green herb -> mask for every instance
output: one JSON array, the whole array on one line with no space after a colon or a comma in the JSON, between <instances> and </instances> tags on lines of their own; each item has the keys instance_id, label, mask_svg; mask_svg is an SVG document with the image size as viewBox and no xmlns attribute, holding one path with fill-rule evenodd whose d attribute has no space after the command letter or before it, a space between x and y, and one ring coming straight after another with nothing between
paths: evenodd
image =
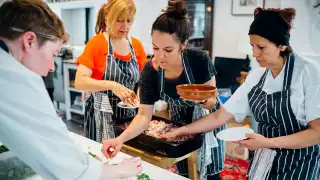
<instances>
[{"instance_id":1,"label":"green herb","mask_svg":"<svg viewBox=\"0 0 320 180\"><path fill-rule=\"evenodd\" d=\"M17 157L14 156L14 157L5 158L5 159L1 161L0 166L1 166L0 173L0 179L7 180L20 180L25 179L35 174L36 174L32 169Z\"/></svg>"},{"instance_id":2,"label":"green herb","mask_svg":"<svg viewBox=\"0 0 320 180\"><path fill-rule=\"evenodd\" d=\"M0 153L1 153L9 151L4 145L1 145L0 148Z\"/></svg>"},{"instance_id":3,"label":"green herb","mask_svg":"<svg viewBox=\"0 0 320 180\"><path fill-rule=\"evenodd\" d=\"M92 157L96 158L98 156L90 152L88 152Z\"/></svg>"},{"instance_id":4,"label":"green herb","mask_svg":"<svg viewBox=\"0 0 320 180\"><path fill-rule=\"evenodd\" d=\"M150 175L145 174L147 173L143 173L139 175L137 175L138 180L151 180L149 176Z\"/></svg>"}]
</instances>

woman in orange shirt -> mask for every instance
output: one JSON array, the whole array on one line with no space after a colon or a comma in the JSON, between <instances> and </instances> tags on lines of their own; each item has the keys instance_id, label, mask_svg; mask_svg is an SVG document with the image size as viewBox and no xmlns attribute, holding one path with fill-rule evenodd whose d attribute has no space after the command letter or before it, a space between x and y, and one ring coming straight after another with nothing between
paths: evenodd
<instances>
[{"instance_id":1,"label":"woman in orange shirt","mask_svg":"<svg viewBox=\"0 0 320 180\"><path fill-rule=\"evenodd\" d=\"M138 98L133 90L139 79L141 71L146 61L146 55L140 41L132 37L127 36L131 27L136 10L135 6L131 0L110 0L102 6L99 12L96 27L96 36L89 40L83 53L77 60L78 68L75 83L76 88L88 92L86 97L85 116L85 133L87 138L100 142L105 138L115 138L114 125L116 120L127 118L134 117L136 113L135 109L122 109L116 106L122 100L124 103L133 104L137 103Z\"/></svg>"}]
</instances>

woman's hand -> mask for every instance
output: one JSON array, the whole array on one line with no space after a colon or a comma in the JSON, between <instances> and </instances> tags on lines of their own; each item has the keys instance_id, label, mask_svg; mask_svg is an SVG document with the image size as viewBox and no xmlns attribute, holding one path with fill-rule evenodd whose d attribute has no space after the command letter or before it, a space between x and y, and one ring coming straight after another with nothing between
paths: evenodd
<instances>
[{"instance_id":1,"label":"woman's hand","mask_svg":"<svg viewBox=\"0 0 320 180\"><path fill-rule=\"evenodd\" d=\"M161 139L163 139L167 141L174 141L177 137L182 136L181 128L179 128L177 129L167 133L162 134L158 137Z\"/></svg>"},{"instance_id":2,"label":"woman's hand","mask_svg":"<svg viewBox=\"0 0 320 180\"><path fill-rule=\"evenodd\" d=\"M200 107L208 110L212 110L215 106L217 102L217 98L219 94L218 90L216 90L214 95L210 98L202 101L198 101L190 99L183 97L179 97L185 100L192 101L200 104ZM216 87L216 81L214 76L207 82L203 84L208 85L215 87Z\"/></svg>"},{"instance_id":3,"label":"woman's hand","mask_svg":"<svg viewBox=\"0 0 320 180\"><path fill-rule=\"evenodd\" d=\"M134 158L126 159L120 163L115 165L109 164L104 165L106 166L102 166L106 169L102 169L103 172L106 172L104 176L100 177L100 179L124 179L129 178L136 175L141 173L143 169L142 168L142 160L138 157L136 158Z\"/></svg>"},{"instance_id":4,"label":"woman's hand","mask_svg":"<svg viewBox=\"0 0 320 180\"><path fill-rule=\"evenodd\" d=\"M200 104L200 107L205 109L210 110L215 106L217 102L217 98L215 97L210 98L202 101L193 100L182 97L181 98L187 101L190 101L195 102Z\"/></svg>"},{"instance_id":5,"label":"woman's hand","mask_svg":"<svg viewBox=\"0 0 320 180\"><path fill-rule=\"evenodd\" d=\"M120 178L129 178L136 175L141 173L143 169L142 166L142 161L140 157L135 157L137 158L126 159L122 162L121 163L116 165L117 166L116 170L117 174L120 174Z\"/></svg>"},{"instance_id":6,"label":"woman's hand","mask_svg":"<svg viewBox=\"0 0 320 180\"><path fill-rule=\"evenodd\" d=\"M246 147L251 150L255 150L265 148L272 148L273 146L271 140L269 138L265 138L263 135L259 134L251 133L249 133L245 136L249 139L233 142L237 144L238 144L243 147Z\"/></svg>"},{"instance_id":7,"label":"woman's hand","mask_svg":"<svg viewBox=\"0 0 320 180\"><path fill-rule=\"evenodd\" d=\"M131 90L124 86L120 84L115 82L112 89L112 92L118 97L126 104L135 105L138 101L138 96Z\"/></svg>"},{"instance_id":8,"label":"woman's hand","mask_svg":"<svg viewBox=\"0 0 320 180\"><path fill-rule=\"evenodd\" d=\"M116 156L118 152L120 152L123 143L118 139L116 138L112 139L109 139L103 140L103 144L101 150L102 154L103 154L108 158L112 158Z\"/></svg>"},{"instance_id":9,"label":"woman's hand","mask_svg":"<svg viewBox=\"0 0 320 180\"><path fill-rule=\"evenodd\" d=\"M210 110L214 107L215 107L216 103L217 103L217 99L216 97L212 97L212 98L206 100L202 102L199 102L200 106L200 107L205 109Z\"/></svg>"}]
</instances>

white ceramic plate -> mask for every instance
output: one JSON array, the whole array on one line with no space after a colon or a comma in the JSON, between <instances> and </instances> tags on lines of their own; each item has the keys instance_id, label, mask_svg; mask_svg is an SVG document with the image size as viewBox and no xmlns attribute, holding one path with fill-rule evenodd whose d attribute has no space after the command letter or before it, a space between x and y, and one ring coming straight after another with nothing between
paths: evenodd
<instances>
[{"instance_id":1,"label":"white ceramic plate","mask_svg":"<svg viewBox=\"0 0 320 180\"><path fill-rule=\"evenodd\" d=\"M217 138L221 139L219 140L230 141L237 141L247 139L245 135L247 133L254 133L253 129L245 127L234 127L232 128L228 128L222 131L217 134Z\"/></svg>"},{"instance_id":2,"label":"white ceramic plate","mask_svg":"<svg viewBox=\"0 0 320 180\"><path fill-rule=\"evenodd\" d=\"M139 107L139 103L138 103L134 105L124 104L122 101L118 103L117 106L121 108L131 109L138 108Z\"/></svg>"}]
</instances>

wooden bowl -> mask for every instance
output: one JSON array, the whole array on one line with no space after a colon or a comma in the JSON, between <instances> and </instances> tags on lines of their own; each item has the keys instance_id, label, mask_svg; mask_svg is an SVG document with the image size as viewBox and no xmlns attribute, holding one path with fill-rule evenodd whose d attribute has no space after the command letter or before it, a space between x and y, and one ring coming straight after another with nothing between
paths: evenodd
<instances>
[{"instance_id":1,"label":"wooden bowl","mask_svg":"<svg viewBox=\"0 0 320 180\"><path fill-rule=\"evenodd\" d=\"M179 96L189 100L199 101L203 101L216 96L216 94L217 88L211 85L197 84L182 84L184 85L179 85L176 87L177 91L177 93Z\"/></svg>"}]
</instances>

